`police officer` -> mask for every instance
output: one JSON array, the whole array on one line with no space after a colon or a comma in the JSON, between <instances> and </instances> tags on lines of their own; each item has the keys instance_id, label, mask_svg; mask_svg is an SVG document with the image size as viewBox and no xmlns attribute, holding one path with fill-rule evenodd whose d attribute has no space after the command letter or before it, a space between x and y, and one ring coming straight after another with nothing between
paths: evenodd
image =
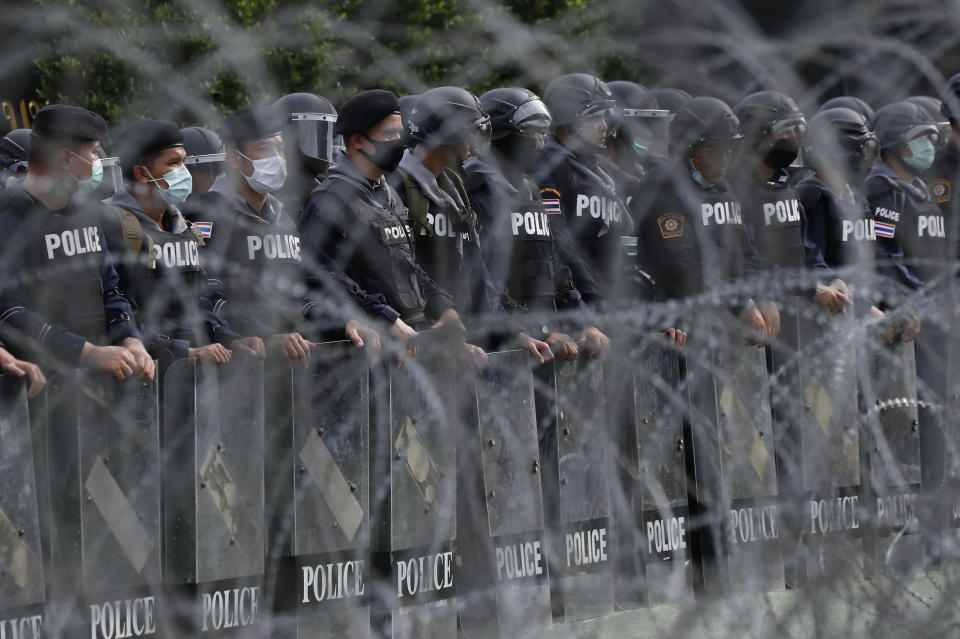
<instances>
[{"instance_id":1,"label":"police officer","mask_svg":"<svg viewBox=\"0 0 960 639\"><path fill-rule=\"evenodd\" d=\"M644 200L633 207L638 216L639 258L642 267L653 276L659 295L669 299L679 299L697 296L711 289L728 286L757 270L757 259L743 223L741 207L725 177L741 135L738 119L726 103L711 97L698 97L690 100L677 114L671 123L670 140L671 160L648 173L644 180ZM774 335L778 329L775 320L769 325L754 300L745 297L730 299L730 310L741 316L751 329L766 336ZM776 308L774 304L767 314L774 320Z\"/></svg>"},{"instance_id":2,"label":"police officer","mask_svg":"<svg viewBox=\"0 0 960 639\"><path fill-rule=\"evenodd\" d=\"M215 314L241 335L261 337L269 348L291 359L307 359L314 344L301 334L300 329L309 323L311 337L324 339L345 336L360 347L366 338L377 344L376 334L355 321L334 315L337 305L323 303L306 295L306 276L301 259L300 237L292 220L284 213L281 203L273 194L283 186L287 171L281 136L283 121L272 107L250 107L231 114L224 122L227 174L216 179L209 193L192 196L184 206L184 215L195 224L204 224L210 231L203 250L211 257L205 261L216 290L213 301Z\"/></svg>"},{"instance_id":3,"label":"police officer","mask_svg":"<svg viewBox=\"0 0 960 639\"><path fill-rule=\"evenodd\" d=\"M122 379L134 374L146 381L154 377L154 363L140 340L129 303L117 288L118 279L98 221L99 203L87 199L95 191L103 174L97 151L107 129L102 117L79 107L52 104L40 110L33 122L27 177L0 192L0 274L0 329L5 344L17 357L69 367L88 366Z\"/></svg>"},{"instance_id":4,"label":"police officer","mask_svg":"<svg viewBox=\"0 0 960 639\"><path fill-rule=\"evenodd\" d=\"M620 296L618 288L623 278L624 251L621 245L621 235L631 235L631 218L617 192L615 181L598 163L615 119L615 102L607 84L589 74L570 74L555 79L546 88L544 100L553 118L553 132L539 152L534 177L540 189L541 198L551 219L551 227L560 262L570 268L576 285L588 305L600 309Z\"/></svg>"},{"instance_id":5,"label":"police officer","mask_svg":"<svg viewBox=\"0 0 960 639\"><path fill-rule=\"evenodd\" d=\"M881 149L881 158L868 175L865 191L874 217L879 272L894 281L914 291L943 282L947 273L945 260L949 257L946 220L928 191L927 186L919 176L931 167L935 158L939 134L936 124L920 107L909 102L898 102L878 110L871 123L877 135Z\"/></svg>"},{"instance_id":6,"label":"police officer","mask_svg":"<svg viewBox=\"0 0 960 639\"><path fill-rule=\"evenodd\" d=\"M308 198L300 223L306 256L320 263L328 262L332 269L342 272L366 290L385 297L378 317L390 324L391 335L404 341L437 322L460 322L453 299L434 282L414 259L413 238L406 210L398 194L383 176L396 169L405 150L400 134L402 126L396 95L383 89L357 93L342 106L335 133L343 137L346 147L329 171L329 175Z\"/></svg>"},{"instance_id":7,"label":"police officer","mask_svg":"<svg viewBox=\"0 0 960 639\"><path fill-rule=\"evenodd\" d=\"M606 154L620 170L629 175L639 178L652 166L666 159L668 155L670 111L660 108L651 91L636 83L625 81L615 81L607 84L616 101L616 111L618 126L614 132L607 137ZM630 201L625 197L628 207Z\"/></svg>"},{"instance_id":8,"label":"police officer","mask_svg":"<svg viewBox=\"0 0 960 639\"><path fill-rule=\"evenodd\" d=\"M288 165L288 178L279 195L288 213L298 220L306 199L316 186L323 181L326 172L343 148L342 138L334 131L338 112L326 97L301 92L288 94L278 99L273 106L287 121L283 129L284 146Z\"/></svg>"},{"instance_id":9,"label":"police officer","mask_svg":"<svg viewBox=\"0 0 960 639\"><path fill-rule=\"evenodd\" d=\"M545 104L537 95L524 88L498 88L480 97L482 109L492 118L492 142L489 152L480 157L470 157L464 164L466 188L482 228L481 247L493 281L502 287L507 309L530 311L537 314L527 322L540 326L545 342L558 351L562 359L571 360L577 357L579 350L576 342L559 328L554 316L558 308L572 308L579 304L580 297L568 268L560 266L555 253L549 216L541 203L537 185L527 177L535 165L537 153L550 129L551 117ZM590 341L591 354L597 354L610 342L596 328L590 328L580 336L581 344ZM535 332L530 325L526 331Z\"/></svg>"},{"instance_id":10,"label":"police officer","mask_svg":"<svg viewBox=\"0 0 960 639\"><path fill-rule=\"evenodd\" d=\"M192 177L192 194L203 193L209 191L217 177L223 175L225 162L225 148L219 136L213 131L203 127L195 126L181 129L181 133L183 137L183 146L186 153L184 163Z\"/></svg>"},{"instance_id":11,"label":"police officer","mask_svg":"<svg viewBox=\"0 0 960 639\"><path fill-rule=\"evenodd\" d=\"M856 187L879 156L879 145L864 116L850 109L838 107L819 111L809 122L803 146L804 157L809 169L795 188L807 221L804 247L807 267L841 270L872 262L875 240L873 216L863 195Z\"/></svg>"},{"instance_id":12,"label":"police officer","mask_svg":"<svg viewBox=\"0 0 960 639\"><path fill-rule=\"evenodd\" d=\"M761 261L765 268L779 273L781 280L777 285L781 293L796 295L809 287L793 284L798 278L802 278L805 256L803 244L806 221L804 212L792 187L787 169L797 158L807 122L790 96L774 91L761 91L749 95L733 108L740 121L744 142L738 161L731 172L731 181L740 200L744 222ZM833 314L843 313L853 302L851 294L842 280L834 279L830 285L817 284L813 293L813 300Z\"/></svg>"},{"instance_id":13,"label":"police officer","mask_svg":"<svg viewBox=\"0 0 960 639\"><path fill-rule=\"evenodd\" d=\"M140 120L127 125L119 137L118 150L126 186L107 201L102 222L108 246L117 263L121 289L130 301L150 352L162 362L192 357L219 364L229 361L231 354L227 347L232 344L255 352L264 350L259 337L242 339L213 317L212 309L201 300L208 279L202 267L199 248L203 241L195 227L184 219L178 207L191 195L192 177L183 162L186 156L181 131L170 121Z\"/></svg>"},{"instance_id":14,"label":"police officer","mask_svg":"<svg viewBox=\"0 0 960 639\"><path fill-rule=\"evenodd\" d=\"M409 211L416 261L439 286L453 297L461 314L496 310L500 303L480 254L476 215L471 206L459 171L472 149L480 150L489 145L490 123L476 96L461 88L446 86L428 90L418 97L410 116L409 133L414 146L404 154L397 169L387 178Z\"/></svg>"},{"instance_id":15,"label":"police officer","mask_svg":"<svg viewBox=\"0 0 960 639\"><path fill-rule=\"evenodd\" d=\"M30 133L30 129L23 128L12 131L0 139L0 189L8 182L13 179L22 179L27 173Z\"/></svg>"}]
</instances>

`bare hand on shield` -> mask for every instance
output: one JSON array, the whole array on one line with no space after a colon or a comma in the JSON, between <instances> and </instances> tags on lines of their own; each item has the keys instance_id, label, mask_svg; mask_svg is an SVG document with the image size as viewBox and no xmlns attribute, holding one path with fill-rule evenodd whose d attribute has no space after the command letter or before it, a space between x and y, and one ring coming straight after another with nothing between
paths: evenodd
<instances>
[{"instance_id":1,"label":"bare hand on shield","mask_svg":"<svg viewBox=\"0 0 960 639\"><path fill-rule=\"evenodd\" d=\"M745 343L748 346L753 346L762 347L765 341L762 336L766 335L768 332L763 314L752 300L743 314L743 320L752 334L746 338Z\"/></svg>"},{"instance_id":2,"label":"bare hand on shield","mask_svg":"<svg viewBox=\"0 0 960 639\"><path fill-rule=\"evenodd\" d=\"M134 361L133 373L137 375L138 379L144 382L153 381L155 374L155 363L140 340L136 338L128 338L123 341L123 346L133 355Z\"/></svg>"},{"instance_id":3,"label":"bare hand on shield","mask_svg":"<svg viewBox=\"0 0 960 639\"><path fill-rule=\"evenodd\" d=\"M573 338L564 333L552 332L545 340L552 350L563 361L572 361L576 360L579 354L579 349Z\"/></svg>"},{"instance_id":4,"label":"bare hand on shield","mask_svg":"<svg viewBox=\"0 0 960 639\"><path fill-rule=\"evenodd\" d=\"M307 360L314 345L305 339L298 333L286 333L272 335L267 342L271 350L279 352L289 360Z\"/></svg>"},{"instance_id":5,"label":"bare hand on shield","mask_svg":"<svg viewBox=\"0 0 960 639\"><path fill-rule=\"evenodd\" d=\"M28 397L33 398L45 388L47 381L40 368L35 364L17 359L11 354L0 346L0 369L4 374L11 375L15 377L27 377L29 382L28 391Z\"/></svg>"},{"instance_id":6,"label":"bare hand on shield","mask_svg":"<svg viewBox=\"0 0 960 639\"><path fill-rule=\"evenodd\" d=\"M675 328L671 328L664 332L668 339L672 342L679 348L683 348L687 339L687 335L683 330Z\"/></svg>"},{"instance_id":7,"label":"bare hand on shield","mask_svg":"<svg viewBox=\"0 0 960 639\"><path fill-rule=\"evenodd\" d=\"M212 344L198 348L188 348L188 356L215 364L224 364L230 361L232 354L227 348L220 344Z\"/></svg>"},{"instance_id":8,"label":"bare hand on shield","mask_svg":"<svg viewBox=\"0 0 960 639\"><path fill-rule=\"evenodd\" d=\"M250 336L252 337L238 338L233 340L230 344L230 348L245 351L252 355L264 358L266 354L266 349L263 341L260 337Z\"/></svg>"},{"instance_id":9,"label":"bare hand on shield","mask_svg":"<svg viewBox=\"0 0 960 639\"><path fill-rule=\"evenodd\" d=\"M554 357L549 344L543 341L531 337L525 333L521 333L517 336L522 348L527 351L541 364L552 361Z\"/></svg>"},{"instance_id":10,"label":"bare hand on shield","mask_svg":"<svg viewBox=\"0 0 960 639\"><path fill-rule=\"evenodd\" d=\"M82 365L98 370L107 374L118 380L123 380L133 374L136 364L133 354L127 348L119 346L97 346L87 341L82 348L80 361Z\"/></svg>"},{"instance_id":11,"label":"bare hand on shield","mask_svg":"<svg viewBox=\"0 0 960 639\"><path fill-rule=\"evenodd\" d=\"M379 333L372 328L362 323L355 320L349 320L345 327L345 335L353 344L359 348L367 348L375 354L378 354L381 348L381 342Z\"/></svg>"},{"instance_id":12,"label":"bare hand on shield","mask_svg":"<svg viewBox=\"0 0 960 639\"><path fill-rule=\"evenodd\" d=\"M610 346L610 339L596 327L590 327L583 331L583 332L578 340L578 344L582 350L586 351L590 359L596 359L602 356Z\"/></svg>"}]
</instances>

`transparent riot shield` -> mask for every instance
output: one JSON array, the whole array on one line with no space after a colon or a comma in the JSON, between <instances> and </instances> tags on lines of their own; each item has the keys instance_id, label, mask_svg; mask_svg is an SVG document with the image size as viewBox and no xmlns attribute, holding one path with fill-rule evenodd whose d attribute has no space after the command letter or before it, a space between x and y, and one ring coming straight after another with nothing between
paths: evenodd
<instances>
[{"instance_id":1,"label":"transparent riot shield","mask_svg":"<svg viewBox=\"0 0 960 639\"><path fill-rule=\"evenodd\" d=\"M44 636L44 576L38 507L38 495L35 476L29 412L24 381L10 376L0 375L0 458L0 635L7 637L15 636L29 638Z\"/></svg>"},{"instance_id":2,"label":"transparent riot shield","mask_svg":"<svg viewBox=\"0 0 960 639\"><path fill-rule=\"evenodd\" d=\"M269 533L268 590L274 590L277 609L273 623L272 637L348 638L370 637L369 583L369 375L366 354L347 341L317 345L312 351L309 366L279 364L268 387L266 486Z\"/></svg>"},{"instance_id":3,"label":"transparent riot shield","mask_svg":"<svg viewBox=\"0 0 960 639\"><path fill-rule=\"evenodd\" d=\"M871 570L905 572L923 556L922 540L919 534L918 508L921 492L921 468L915 356L915 343L897 340L891 344L878 346L871 355L869 380L864 391L864 402L867 409L866 424L869 434L867 442L870 468L869 512L872 516L872 535L867 550Z\"/></svg>"},{"instance_id":4,"label":"transparent riot shield","mask_svg":"<svg viewBox=\"0 0 960 639\"><path fill-rule=\"evenodd\" d=\"M400 368L392 361L386 376L377 375L377 381L388 385L378 388L376 430L372 437L371 462L377 482L372 488L373 563L370 587L374 633L395 638L442 638L456 635L458 568L457 564L456 485L457 433L466 430L457 398L462 396L461 378L469 378L469 367L456 357L459 347L438 335L431 335L422 342L418 358L406 360Z\"/></svg>"},{"instance_id":5,"label":"transparent riot shield","mask_svg":"<svg viewBox=\"0 0 960 639\"><path fill-rule=\"evenodd\" d=\"M857 344L859 340L852 309L845 315L829 316L824 310L808 308L800 317L798 360L800 374L793 391L801 402L799 437L794 439L798 456L793 456L802 479L795 487L801 492L790 503L803 544L803 556L796 559L799 579L815 579L841 567L852 576L861 573L863 568L862 536L865 530L862 514L865 507L861 481L860 414L858 396Z\"/></svg>"},{"instance_id":6,"label":"transparent riot shield","mask_svg":"<svg viewBox=\"0 0 960 639\"><path fill-rule=\"evenodd\" d=\"M81 371L53 378L47 388L46 441L50 499L51 576L50 634L54 636L79 635L102 638L121 636L158 636L164 632L165 610L160 594L161 571L160 480L161 476L157 382L144 383L132 377L120 383L99 372Z\"/></svg>"},{"instance_id":7,"label":"transparent riot shield","mask_svg":"<svg viewBox=\"0 0 960 639\"><path fill-rule=\"evenodd\" d=\"M692 331L685 352L685 383L690 401L688 440L691 447L686 461L693 481L690 525L697 568L696 583L710 593L762 591L784 587L784 570L780 544L781 526L777 494L778 489L769 385L765 353L761 347L745 345L745 335L739 319L724 310L716 309L703 316L712 318L711 325Z\"/></svg>"},{"instance_id":8,"label":"transparent riot shield","mask_svg":"<svg viewBox=\"0 0 960 639\"><path fill-rule=\"evenodd\" d=\"M624 399L628 401L629 417L621 434L626 445L619 448L620 465L624 467L627 483L622 494L629 501L631 517L618 526L619 559L617 564L618 605L625 606L631 591L636 602L652 604L688 600L692 595L692 580L690 546L687 529L689 516L683 432L684 401L679 391L680 376L678 352L665 344L663 336L644 336L636 352L629 353L630 374L624 378L630 385Z\"/></svg>"},{"instance_id":9,"label":"transparent riot shield","mask_svg":"<svg viewBox=\"0 0 960 639\"><path fill-rule=\"evenodd\" d=\"M553 615L567 621L600 616L612 612L614 601L614 555L610 519L609 480L615 472L609 436L606 428L603 400L604 392L602 362L582 357L576 361L566 362L555 361L552 374L538 388L538 414L545 508L550 539L548 554Z\"/></svg>"},{"instance_id":10,"label":"transparent riot shield","mask_svg":"<svg viewBox=\"0 0 960 639\"><path fill-rule=\"evenodd\" d=\"M510 637L551 624L551 612L539 453L530 355L522 351L489 353L489 365L476 380L476 412L479 416L476 430L463 433L458 452L458 548L462 561L460 577L460 625L466 635L472 637L495 636Z\"/></svg>"},{"instance_id":11,"label":"transparent riot shield","mask_svg":"<svg viewBox=\"0 0 960 639\"><path fill-rule=\"evenodd\" d=\"M263 587L265 545L264 520L264 446L263 361L236 351L228 365L212 366L193 359L175 362L166 372L164 432L166 474L164 480L165 575L171 602L179 612L173 620L176 633L207 633L213 636L264 636L261 626L266 606Z\"/></svg>"}]
</instances>

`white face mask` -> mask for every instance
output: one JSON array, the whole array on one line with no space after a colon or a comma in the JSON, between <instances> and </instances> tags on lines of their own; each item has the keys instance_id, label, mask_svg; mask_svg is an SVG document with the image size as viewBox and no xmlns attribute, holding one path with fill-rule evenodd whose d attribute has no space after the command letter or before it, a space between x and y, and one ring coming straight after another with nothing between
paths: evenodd
<instances>
[{"instance_id":1,"label":"white face mask","mask_svg":"<svg viewBox=\"0 0 960 639\"><path fill-rule=\"evenodd\" d=\"M284 156L276 155L261 159L253 160L238 151L240 155L252 163L254 170L252 176L244 176L251 189L261 194L267 194L279 190L283 185L287 176L287 168Z\"/></svg>"}]
</instances>

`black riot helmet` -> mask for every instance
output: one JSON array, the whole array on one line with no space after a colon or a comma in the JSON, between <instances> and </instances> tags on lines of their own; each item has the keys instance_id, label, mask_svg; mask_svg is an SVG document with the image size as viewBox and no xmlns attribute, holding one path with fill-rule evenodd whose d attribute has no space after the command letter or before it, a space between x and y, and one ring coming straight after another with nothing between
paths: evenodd
<instances>
[{"instance_id":1,"label":"black riot helmet","mask_svg":"<svg viewBox=\"0 0 960 639\"><path fill-rule=\"evenodd\" d=\"M803 147L804 157L809 166L822 170L849 170L849 177L855 180L862 179L879 157L879 144L866 119L862 114L847 108L836 107L820 111L809 120Z\"/></svg>"},{"instance_id":2,"label":"black riot helmet","mask_svg":"<svg viewBox=\"0 0 960 639\"><path fill-rule=\"evenodd\" d=\"M952 123L960 120L960 72L950 78L942 97L941 110L941 114L947 118Z\"/></svg>"},{"instance_id":3,"label":"black riot helmet","mask_svg":"<svg viewBox=\"0 0 960 639\"><path fill-rule=\"evenodd\" d=\"M409 118L409 134L412 142L425 144L432 147L455 146L464 143L468 144L473 154L482 155L489 146L491 135L490 118L484 112L477 97L469 91L458 87L446 86L431 89L420 95L415 102Z\"/></svg>"},{"instance_id":4,"label":"black riot helmet","mask_svg":"<svg viewBox=\"0 0 960 639\"><path fill-rule=\"evenodd\" d=\"M798 155L802 138L806 128L806 120L793 99L782 93L775 91L761 91L748 95L732 109L739 119L741 128L747 147L768 166L777 170L785 169L795 161Z\"/></svg>"},{"instance_id":5,"label":"black riot helmet","mask_svg":"<svg viewBox=\"0 0 960 639\"><path fill-rule=\"evenodd\" d=\"M563 75L555 79L547 85L543 98L553 118L554 131L559 127L574 129L582 118L604 112L608 121L608 134L615 129L615 114L616 102L607 84L592 75L581 73Z\"/></svg>"},{"instance_id":6,"label":"black riot helmet","mask_svg":"<svg viewBox=\"0 0 960 639\"><path fill-rule=\"evenodd\" d=\"M801 137L806 127L806 120L793 99L782 93L774 91L761 91L748 95L732 109L740 121L741 130L746 141L754 145L761 144L765 138L792 131Z\"/></svg>"},{"instance_id":7,"label":"black riot helmet","mask_svg":"<svg viewBox=\"0 0 960 639\"><path fill-rule=\"evenodd\" d=\"M31 129L27 128L12 130L0 139L0 172L10 175L26 174L29 153Z\"/></svg>"},{"instance_id":8,"label":"black riot helmet","mask_svg":"<svg viewBox=\"0 0 960 639\"><path fill-rule=\"evenodd\" d=\"M869 121L874 116L874 110L867 102L860 98L852 96L838 96L828 100L821 105L820 111L833 108L845 108L850 109L862 115Z\"/></svg>"},{"instance_id":9,"label":"black riot helmet","mask_svg":"<svg viewBox=\"0 0 960 639\"><path fill-rule=\"evenodd\" d=\"M498 88L484 93L480 98L481 109L490 117L492 129L492 140L500 140L512 134L518 134L531 137L548 133L552 122L552 117L546 105L535 93L524 88Z\"/></svg>"},{"instance_id":10,"label":"black riot helmet","mask_svg":"<svg viewBox=\"0 0 960 639\"><path fill-rule=\"evenodd\" d=\"M342 138L334 132L337 116L337 111L329 100L321 96L301 92L286 95L275 101L272 107L286 119L283 131L284 145L288 155L296 149L300 154L307 169L314 175L322 174L336 159L337 152L344 149Z\"/></svg>"},{"instance_id":11,"label":"black riot helmet","mask_svg":"<svg viewBox=\"0 0 960 639\"><path fill-rule=\"evenodd\" d=\"M226 155L224 143L215 132L207 128L194 126L181 129L183 137L183 143L187 156L183 161L193 178L193 193L204 192L209 189L215 179L224 172Z\"/></svg>"},{"instance_id":12,"label":"black riot helmet","mask_svg":"<svg viewBox=\"0 0 960 639\"><path fill-rule=\"evenodd\" d=\"M936 146L939 136L939 131L935 122L922 108L912 102L901 101L883 107L876 112L870 122L871 127L876 133L880 146L883 150L903 146L912 140L922 136L932 136Z\"/></svg>"},{"instance_id":13,"label":"black riot helmet","mask_svg":"<svg viewBox=\"0 0 960 639\"><path fill-rule=\"evenodd\" d=\"M943 153L951 138L952 127L949 121L942 113L942 104L940 100L930 96L919 95L908 97L905 101L915 104L925 111L929 118L934 121L938 129L939 140L938 149L938 155Z\"/></svg>"},{"instance_id":14,"label":"black riot helmet","mask_svg":"<svg viewBox=\"0 0 960 639\"><path fill-rule=\"evenodd\" d=\"M610 138L624 150L631 150L639 161L651 156L660 160L668 155L670 111L660 108L651 91L641 85L627 81L615 81L608 84L616 102L616 114L618 122L617 133L610 134Z\"/></svg>"},{"instance_id":15,"label":"black riot helmet","mask_svg":"<svg viewBox=\"0 0 960 639\"><path fill-rule=\"evenodd\" d=\"M671 155L687 160L698 145L707 144L722 146L732 146L738 143L743 137L740 131L739 119L724 101L712 97L703 96L690 99L677 113L671 122L670 133L670 145Z\"/></svg>"},{"instance_id":16,"label":"black riot helmet","mask_svg":"<svg viewBox=\"0 0 960 639\"><path fill-rule=\"evenodd\" d=\"M690 94L680 89L672 88L655 88L651 91L657 103L659 108L664 109L669 111L672 119L683 106L693 98Z\"/></svg>"},{"instance_id":17,"label":"black riot helmet","mask_svg":"<svg viewBox=\"0 0 960 639\"><path fill-rule=\"evenodd\" d=\"M410 116L420 94L411 94L398 99L398 104L400 109L402 121L401 139L407 147L412 147L415 143L410 137L409 133L410 129L409 125L410 121Z\"/></svg>"}]
</instances>

